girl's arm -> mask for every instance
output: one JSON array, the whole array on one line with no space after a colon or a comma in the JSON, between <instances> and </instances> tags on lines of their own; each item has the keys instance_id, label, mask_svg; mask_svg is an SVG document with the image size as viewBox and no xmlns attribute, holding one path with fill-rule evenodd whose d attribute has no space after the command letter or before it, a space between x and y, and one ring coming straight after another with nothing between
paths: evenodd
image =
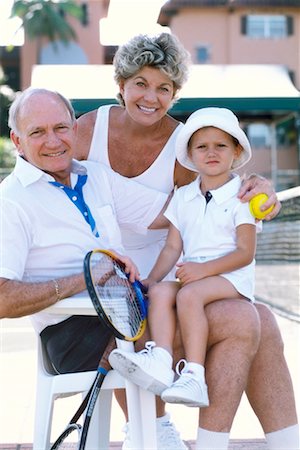
<instances>
[{"instance_id":1,"label":"girl's arm","mask_svg":"<svg viewBox=\"0 0 300 450\"><path fill-rule=\"evenodd\" d=\"M236 237L237 241L235 250L228 254L214 260L202 263L188 262L177 264L178 268L176 275L180 280L183 285L187 284L194 281L211 276L218 275L222 273L234 271L251 263L255 255L256 247L256 226L251 224L241 224L236 229Z\"/></svg>"},{"instance_id":2,"label":"girl's arm","mask_svg":"<svg viewBox=\"0 0 300 450\"><path fill-rule=\"evenodd\" d=\"M149 274L147 279L145 280L146 284L151 284L155 282L161 281L173 268L178 260L182 251L182 240L179 232L177 228L171 223L170 225L166 242L159 255L154 266Z\"/></svg>"}]
</instances>

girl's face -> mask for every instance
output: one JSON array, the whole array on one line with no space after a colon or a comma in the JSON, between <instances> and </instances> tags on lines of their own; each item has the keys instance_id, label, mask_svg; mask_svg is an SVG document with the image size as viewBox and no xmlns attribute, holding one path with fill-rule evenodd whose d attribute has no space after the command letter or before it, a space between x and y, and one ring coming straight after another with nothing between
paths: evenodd
<instances>
[{"instance_id":1,"label":"girl's face","mask_svg":"<svg viewBox=\"0 0 300 450\"><path fill-rule=\"evenodd\" d=\"M192 136L189 142L188 151L188 155L195 165L201 175L218 176L230 172L234 160L238 158L242 150L241 144L235 142L235 139L227 133L217 128L209 126L197 130Z\"/></svg>"},{"instance_id":2,"label":"girl's face","mask_svg":"<svg viewBox=\"0 0 300 450\"><path fill-rule=\"evenodd\" d=\"M144 126L150 126L162 119L170 108L175 94L176 93L173 82L164 74L158 69L146 66L129 79L125 80L120 83L120 92L123 98L127 112L133 120Z\"/></svg>"}]
</instances>

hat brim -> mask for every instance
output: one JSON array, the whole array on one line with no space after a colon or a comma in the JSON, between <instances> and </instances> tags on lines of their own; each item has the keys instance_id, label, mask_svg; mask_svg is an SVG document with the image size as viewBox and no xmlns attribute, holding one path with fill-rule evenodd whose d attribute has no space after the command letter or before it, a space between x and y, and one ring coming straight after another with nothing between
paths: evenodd
<instances>
[{"instance_id":1,"label":"hat brim","mask_svg":"<svg viewBox=\"0 0 300 450\"><path fill-rule=\"evenodd\" d=\"M208 127L210 126L218 128L226 132L238 140L243 150L238 158L233 162L232 169L238 169L245 165L251 158L252 153L250 143L244 131L238 126L230 121L226 121L223 117L219 117L216 115L206 115L199 118L195 117L194 119L187 121L178 134L175 146L177 161L184 167L193 171L198 172L198 170L188 155L188 143L192 135L198 130L204 127Z\"/></svg>"}]
</instances>

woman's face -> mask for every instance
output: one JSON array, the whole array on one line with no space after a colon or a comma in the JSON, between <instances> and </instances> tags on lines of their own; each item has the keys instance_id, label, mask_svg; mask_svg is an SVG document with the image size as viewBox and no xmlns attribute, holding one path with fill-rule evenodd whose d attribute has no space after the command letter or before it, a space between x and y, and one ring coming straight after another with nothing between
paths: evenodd
<instances>
[{"instance_id":1,"label":"woman's face","mask_svg":"<svg viewBox=\"0 0 300 450\"><path fill-rule=\"evenodd\" d=\"M165 116L171 105L176 92L173 82L164 74L158 69L146 66L129 79L125 80L120 83L120 92L123 98L127 112L133 120L144 126L149 126L157 122Z\"/></svg>"}]
</instances>

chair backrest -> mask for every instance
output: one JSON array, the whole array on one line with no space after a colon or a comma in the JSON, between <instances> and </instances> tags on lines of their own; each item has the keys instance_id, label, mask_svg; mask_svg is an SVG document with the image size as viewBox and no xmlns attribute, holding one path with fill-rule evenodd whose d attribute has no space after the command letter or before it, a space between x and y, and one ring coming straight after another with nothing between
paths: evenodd
<instances>
[{"instance_id":1,"label":"chair backrest","mask_svg":"<svg viewBox=\"0 0 300 450\"><path fill-rule=\"evenodd\" d=\"M51 362L46 349L41 340L40 336L37 336L37 343L38 359L37 357L38 365L38 369L46 374L51 375L57 375L58 373L54 368Z\"/></svg>"}]
</instances>

